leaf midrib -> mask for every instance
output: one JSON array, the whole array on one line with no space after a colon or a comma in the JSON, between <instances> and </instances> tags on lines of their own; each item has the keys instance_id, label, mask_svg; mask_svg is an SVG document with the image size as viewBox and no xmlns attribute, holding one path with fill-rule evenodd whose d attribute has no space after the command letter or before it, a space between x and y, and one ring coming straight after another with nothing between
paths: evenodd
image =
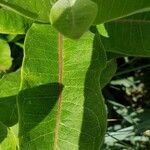
<instances>
[{"instance_id":1,"label":"leaf midrib","mask_svg":"<svg viewBox=\"0 0 150 150\"><path fill-rule=\"evenodd\" d=\"M150 23L150 20L146 20L134 19L119 19L121 20L117 20L114 22L123 23L147 23L145 24Z\"/></svg>"},{"instance_id":2,"label":"leaf midrib","mask_svg":"<svg viewBox=\"0 0 150 150\"><path fill-rule=\"evenodd\" d=\"M54 150L58 149L57 148L58 142L58 133L60 122L61 115L62 101L61 87L62 88L61 86L62 82L63 78L62 80L63 68L63 38L62 34L59 33L58 38L58 46L59 62L59 80L58 78L59 84L59 90L58 88L59 92L58 106L58 110L56 116L56 125L54 135Z\"/></svg>"}]
</instances>

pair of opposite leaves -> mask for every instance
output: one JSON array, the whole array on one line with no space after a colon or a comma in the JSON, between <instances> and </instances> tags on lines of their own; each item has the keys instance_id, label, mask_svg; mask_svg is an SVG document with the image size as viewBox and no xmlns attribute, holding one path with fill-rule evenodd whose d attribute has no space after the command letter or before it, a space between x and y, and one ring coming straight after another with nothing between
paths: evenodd
<instances>
[{"instance_id":1,"label":"pair of opposite leaves","mask_svg":"<svg viewBox=\"0 0 150 150\"><path fill-rule=\"evenodd\" d=\"M61 33L66 36L73 39L78 39L83 33L87 31L90 26L91 26L95 19L97 14L98 8L96 3L90 0L58 0L53 6L51 10L50 17L50 21L55 28Z\"/></svg>"}]
</instances>

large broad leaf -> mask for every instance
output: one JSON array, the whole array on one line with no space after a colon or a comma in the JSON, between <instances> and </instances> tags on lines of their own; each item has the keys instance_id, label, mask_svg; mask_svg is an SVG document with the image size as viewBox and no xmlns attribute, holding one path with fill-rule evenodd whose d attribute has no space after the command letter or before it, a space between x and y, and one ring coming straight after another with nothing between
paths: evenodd
<instances>
[{"instance_id":1,"label":"large broad leaf","mask_svg":"<svg viewBox=\"0 0 150 150\"><path fill-rule=\"evenodd\" d=\"M18 146L17 138L12 128L9 128L2 123L0 121L0 149L3 150L15 150L19 147Z\"/></svg>"},{"instance_id":2,"label":"large broad leaf","mask_svg":"<svg viewBox=\"0 0 150 150\"><path fill-rule=\"evenodd\" d=\"M149 57L150 55L150 45L149 41L150 37L150 27L149 29L150 23L150 14L148 11L147 13L143 13L119 20L112 22L106 24L105 26L108 33L109 37L102 37L102 42L106 50L110 52L117 53L125 55L140 56Z\"/></svg>"},{"instance_id":3,"label":"large broad leaf","mask_svg":"<svg viewBox=\"0 0 150 150\"><path fill-rule=\"evenodd\" d=\"M7 42L3 40L0 39L0 72L3 71L5 71L10 68L11 64L12 64L12 60L11 55L10 48Z\"/></svg>"},{"instance_id":4,"label":"large broad leaf","mask_svg":"<svg viewBox=\"0 0 150 150\"><path fill-rule=\"evenodd\" d=\"M11 126L17 123L18 119L17 111L16 100L16 95L18 94L20 83L20 73L19 71L14 73L4 75L0 80L0 121L4 123L5 125L10 126Z\"/></svg>"},{"instance_id":5,"label":"large broad leaf","mask_svg":"<svg viewBox=\"0 0 150 150\"><path fill-rule=\"evenodd\" d=\"M0 0L0 5L5 8L20 14L27 17L35 19L38 21L45 22L49 22L49 17L50 9L54 1L52 0L41 0L43 1L37 0L31 0L33 1L29 0Z\"/></svg>"},{"instance_id":6,"label":"large broad leaf","mask_svg":"<svg viewBox=\"0 0 150 150\"><path fill-rule=\"evenodd\" d=\"M28 32L25 42L25 56L22 71L22 86L21 91L18 97L20 132L19 130L20 148L23 149L50 149L52 150L61 149L65 150L70 149L79 150L77 149L98 150L103 141L104 136L106 129L106 113L105 106L101 92L99 83L101 71L106 67L106 57L104 52L100 43L100 38L97 34L94 39L94 45L92 44L94 35L88 31L79 41L74 41L64 38L48 25L42 25L34 24Z\"/></svg>"},{"instance_id":7,"label":"large broad leaf","mask_svg":"<svg viewBox=\"0 0 150 150\"><path fill-rule=\"evenodd\" d=\"M136 13L144 11L146 11L150 10L150 1L148 0L110 0L91 0L98 4L99 10L97 16L95 20L95 24L105 23L106 22L114 20L118 18L124 17Z\"/></svg>"}]
</instances>

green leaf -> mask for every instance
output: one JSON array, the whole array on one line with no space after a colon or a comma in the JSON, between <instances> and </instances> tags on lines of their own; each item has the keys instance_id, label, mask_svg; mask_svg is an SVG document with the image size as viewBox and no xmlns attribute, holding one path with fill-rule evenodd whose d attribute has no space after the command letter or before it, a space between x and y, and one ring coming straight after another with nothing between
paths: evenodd
<instances>
[{"instance_id":1,"label":"green leaf","mask_svg":"<svg viewBox=\"0 0 150 150\"><path fill-rule=\"evenodd\" d=\"M3 40L0 39L0 72L3 71L5 71L10 68L11 64L12 64L12 60L11 55L10 48L7 42Z\"/></svg>"},{"instance_id":2,"label":"green leaf","mask_svg":"<svg viewBox=\"0 0 150 150\"><path fill-rule=\"evenodd\" d=\"M51 8L54 1L52 0L41 0L43 1L37 0L39 1L35 0L30 1L32 0L0 0L0 4L6 8L10 10L15 11L15 12L27 17L35 19L36 17L36 20L42 22L49 23L49 16L50 8Z\"/></svg>"},{"instance_id":3,"label":"green leaf","mask_svg":"<svg viewBox=\"0 0 150 150\"><path fill-rule=\"evenodd\" d=\"M100 26L99 24L97 29L99 33L99 34L105 37L109 37L109 36L104 24L100 24Z\"/></svg>"},{"instance_id":4,"label":"green leaf","mask_svg":"<svg viewBox=\"0 0 150 150\"><path fill-rule=\"evenodd\" d=\"M18 119L17 109L16 102L16 95L18 94L20 83L20 71L8 74L5 74L0 80L0 121L4 124L8 126L11 126L17 123Z\"/></svg>"},{"instance_id":5,"label":"green leaf","mask_svg":"<svg viewBox=\"0 0 150 150\"><path fill-rule=\"evenodd\" d=\"M105 26L109 36L109 38L105 37L102 37L102 42L105 48L108 52L118 53L120 54L134 56L138 56L149 57L150 55L150 46L149 42L150 36L150 27L149 29L150 21L150 14L148 11L147 13L143 13L136 15L112 22L106 24Z\"/></svg>"},{"instance_id":6,"label":"green leaf","mask_svg":"<svg viewBox=\"0 0 150 150\"><path fill-rule=\"evenodd\" d=\"M14 12L19 14L20 15L21 15L30 19L34 20L39 16L35 13L33 13L29 11L24 9L21 7L17 5L6 2L2 0L0 0L0 6L6 9Z\"/></svg>"},{"instance_id":7,"label":"green leaf","mask_svg":"<svg viewBox=\"0 0 150 150\"><path fill-rule=\"evenodd\" d=\"M116 72L117 68L116 60L112 59L112 60L107 61L107 65L105 69L102 71L100 81L101 88L104 88L110 81Z\"/></svg>"},{"instance_id":8,"label":"green leaf","mask_svg":"<svg viewBox=\"0 0 150 150\"><path fill-rule=\"evenodd\" d=\"M66 36L70 38L77 39L86 31L88 30L88 29L92 24L96 16L97 12L97 5L90 0L58 0L54 5L51 10L50 16L50 20L52 24L58 31L62 33Z\"/></svg>"},{"instance_id":9,"label":"green leaf","mask_svg":"<svg viewBox=\"0 0 150 150\"><path fill-rule=\"evenodd\" d=\"M106 0L91 0L96 3L97 3L98 7L98 11L97 16L95 20L94 24L99 24L107 22L114 20L137 13L144 11L149 11L150 9L150 1L148 0L112 0L114 1Z\"/></svg>"},{"instance_id":10,"label":"green leaf","mask_svg":"<svg viewBox=\"0 0 150 150\"><path fill-rule=\"evenodd\" d=\"M18 97L19 114L20 118L19 122L20 126L19 133L20 145L21 149L63 149L63 150L72 149L76 150L81 149L94 150L99 148L103 142L106 129L106 111L104 102L99 83L101 71L106 67L106 55L100 43L100 35L95 36L92 33L88 32L78 41L74 41L64 38L62 35L57 33L51 26L47 25L34 24L29 31L26 37L25 44L25 56L22 71L22 82L21 91ZM93 36L95 41L93 43Z\"/></svg>"},{"instance_id":11,"label":"green leaf","mask_svg":"<svg viewBox=\"0 0 150 150\"><path fill-rule=\"evenodd\" d=\"M53 1L54 0L41 0L43 1L37 0L39 1L35 0L0 0L0 5L4 7L2 9L0 6L0 33L11 34L25 34L28 29L31 25L33 21L34 20L39 21L45 23L49 23L49 18L50 8L52 7ZM21 17L24 16L28 18ZM29 18L31 19L26 19Z\"/></svg>"},{"instance_id":12,"label":"green leaf","mask_svg":"<svg viewBox=\"0 0 150 150\"><path fill-rule=\"evenodd\" d=\"M18 148L17 143L17 139L12 129L10 128L9 128L0 122L0 149L3 150L16 150L17 146Z\"/></svg>"},{"instance_id":13,"label":"green leaf","mask_svg":"<svg viewBox=\"0 0 150 150\"><path fill-rule=\"evenodd\" d=\"M5 9L0 8L0 33L9 34L25 34L28 29L31 25L32 21L29 20L24 18L23 17L8 10L3 10Z\"/></svg>"}]
</instances>

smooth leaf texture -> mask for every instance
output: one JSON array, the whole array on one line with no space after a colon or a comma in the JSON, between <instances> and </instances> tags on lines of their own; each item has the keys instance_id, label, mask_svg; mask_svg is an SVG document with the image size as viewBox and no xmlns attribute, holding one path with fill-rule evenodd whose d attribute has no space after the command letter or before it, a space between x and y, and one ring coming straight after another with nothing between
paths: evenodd
<instances>
[{"instance_id":1,"label":"smooth leaf texture","mask_svg":"<svg viewBox=\"0 0 150 150\"><path fill-rule=\"evenodd\" d=\"M93 2L90 0L58 0L54 5L51 10L50 16L50 20L52 24L58 31L62 33L66 36L70 38L77 39L86 31L88 30L88 29L92 24L96 16L97 12L97 5Z\"/></svg>"},{"instance_id":2,"label":"smooth leaf texture","mask_svg":"<svg viewBox=\"0 0 150 150\"><path fill-rule=\"evenodd\" d=\"M127 16L140 12L145 11L149 11L150 9L150 1L148 0L110 0L91 0L96 3L97 3L98 7L98 13L96 18L94 24L98 24L103 23Z\"/></svg>"},{"instance_id":3,"label":"smooth leaf texture","mask_svg":"<svg viewBox=\"0 0 150 150\"><path fill-rule=\"evenodd\" d=\"M15 135L12 129L10 128L9 128L0 122L0 150L16 150L17 146L17 140Z\"/></svg>"},{"instance_id":4,"label":"smooth leaf texture","mask_svg":"<svg viewBox=\"0 0 150 150\"><path fill-rule=\"evenodd\" d=\"M58 149L69 150L67 149L81 150L85 149L90 150L98 150L103 142L104 135L106 130L106 111L103 97L100 91L100 83L99 85L101 71L106 67L106 56L99 41L100 35L95 36L92 33L88 32L78 41L74 41L64 38L48 25L42 25L34 24L28 32L25 42L25 56L22 69L22 84L21 91L18 97L20 132L19 130L20 148L23 149L49 149L54 150ZM93 43L93 36L94 38L94 46Z\"/></svg>"},{"instance_id":5,"label":"smooth leaf texture","mask_svg":"<svg viewBox=\"0 0 150 150\"><path fill-rule=\"evenodd\" d=\"M3 71L5 71L10 68L11 64L12 64L12 60L11 55L10 48L7 42L3 40L0 39L0 72Z\"/></svg>"},{"instance_id":6,"label":"smooth leaf texture","mask_svg":"<svg viewBox=\"0 0 150 150\"><path fill-rule=\"evenodd\" d=\"M14 11L20 13L18 14L23 14L23 15L28 17L28 14L25 13L30 12L37 15L38 16L36 20L43 22L44 22L48 23L49 21L49 15L50 9L54 1L52 0L41 0L43 1L37 0L31 0L33 1L29 0L0 0L0 4L5 4L5 5L9 4L7 5L14 10ZM15 6L16 4L16 8L15 10ZM12 8L11 6L12 4ZM8 9L7 7L6 9ZM30 16L30 13L29 14Z\"/></svg>"},{"instance_id":7,"label":"smooth leaf texture","mask_svg":"<svg viewBox=\"0 0 150 150\"><path fill-rule=\"evenodd\" d=\"M107 64L104 70L102 71L100 81L101 88L104 88L110 81L116 72L117 68L117 64L115 59L110 59L112 60L107 61Z\"/></svg>"},{"instance_id":8,"label":"smooth leaf texture","mask_svg":"<svg viewBox=\"0 0 150 150\"><path fill-rule=\"evenodd\" d=\"M0 80L0 122L1 122L7 126L11 126L17 123L18 119L17 109L16 102L16 96L18 93L20 85L20 72L18 71L16 72L4 75Z\"/></svg>"},{"instance_id":9,"label":"smooth leaf texture","mask_svg":"<svg viewBox=\"0 0 150 150\"><path fill-rule=\"evenodd\" d=\"M120 54L134 56L138 56L149 57L150 55L150 45L149 41L150 37L150 27L149 29L150 23L150 14L148 11L147 13L143 13L131 16L131 17L126 18L105 24L105 26L109 36L108 38L102 36L102 42L105 48L108 52L118 53Z\"/></svg>"}]
</instances>

